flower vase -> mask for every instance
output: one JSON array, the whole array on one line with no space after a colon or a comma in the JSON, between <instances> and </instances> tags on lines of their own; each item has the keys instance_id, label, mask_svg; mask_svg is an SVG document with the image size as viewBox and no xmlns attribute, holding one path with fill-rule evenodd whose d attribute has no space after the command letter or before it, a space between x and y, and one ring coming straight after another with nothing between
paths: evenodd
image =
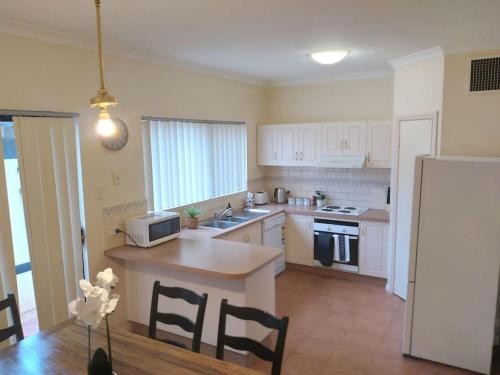
<instances>
[{"instance_id":1,"label":"flower vase","mask_svg":"<svg viewBox=\"0 0 500 375\"><path fill-rule=\"evenodd\" d=\"M89 347L88 349L89 361L87 369L88 375L117 375L113 370L112 361L111 342L108 319L106 315L106 330L107 338L108 354L104 349L100 348L96 350L91 358L91 336L90 325L88 328L88 335L89 339L88 341Z\"/></svg>"}]
</instances>

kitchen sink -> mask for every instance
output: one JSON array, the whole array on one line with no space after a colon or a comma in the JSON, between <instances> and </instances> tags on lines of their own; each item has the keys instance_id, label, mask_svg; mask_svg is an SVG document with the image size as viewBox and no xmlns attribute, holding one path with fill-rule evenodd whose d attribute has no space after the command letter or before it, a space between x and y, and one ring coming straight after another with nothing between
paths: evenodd
<instances>
[{"instance_id":1,"label":"kitchen sink","mask_svg":"<svg viewBox=\"0 0 500 375\"><path fill-rule=\"evenodd\" d=\"M227 229L239 224L240 223L235 222L231 222L219 220L211 220L213 219L205 221L199 224L200 227L205 227L221 229Z\"/></svg>"},{"instance_id":2,"label":"kitchen sink","mask_svg":"<svg viewBox=\"0 0 500 375\"><path fill-rule=\"evenodd\" d=\"M227 229L250 220L267 214L272 211L260 209L242 209L234 212L232 217L228 217L224 216L219 219L209 219L204 221L199 224L199 226L204 227L214 228L221 229Z\"/></svg>"}]
</instances>

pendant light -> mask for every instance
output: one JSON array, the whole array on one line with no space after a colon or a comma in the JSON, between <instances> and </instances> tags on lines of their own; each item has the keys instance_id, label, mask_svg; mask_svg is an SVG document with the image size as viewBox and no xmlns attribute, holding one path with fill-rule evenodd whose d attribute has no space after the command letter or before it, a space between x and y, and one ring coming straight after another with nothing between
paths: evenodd
<instances>
[{"instance_id":1,"label":"pendant light","mask_svg":"<svg viewBox=\"0 0 500 375\"><path fill-rule=\"evenodd\" d=\"M97 40L100 84L100 86L97 95L90 100L91 108L99 108L100 112L97 124L97 132L100 136L109 137L113 135L116 131L116 127L112 120L108 111L108 107L115 106L119 103L114 96L110 95L105 87L104 80L103 55L102 50L102 38L100 12L101 2L100 0L95 0L97 28Z\"/></svg>"}]
</instances>

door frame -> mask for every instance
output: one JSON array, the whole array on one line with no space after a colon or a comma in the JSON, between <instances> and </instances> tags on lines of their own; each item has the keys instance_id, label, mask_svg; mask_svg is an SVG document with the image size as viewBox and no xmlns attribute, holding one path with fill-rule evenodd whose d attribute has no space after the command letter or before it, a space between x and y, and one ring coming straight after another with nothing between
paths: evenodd
<instances>
[{"instance_id":1,"label":"door frame","mask_svg":"<svg viewBox=\"0 0 500 375\"><path fill-rule=\"evenodd\" d=\"M396 244L397 222L397 212L398 204L397 200L398 188L399 156L400 144L400 130L402 121L423 120L432 120L432 132L431 147L434 155L437 155L438 146L437 148L439 125L439 111L408 115L402 115L395 117L393 129L393 151L391 178L390 231L389 240L388 265L387 269L388 273L387 278L386 290L392 293L395 291L396 265Z\"/></svg>"}]
</instances>

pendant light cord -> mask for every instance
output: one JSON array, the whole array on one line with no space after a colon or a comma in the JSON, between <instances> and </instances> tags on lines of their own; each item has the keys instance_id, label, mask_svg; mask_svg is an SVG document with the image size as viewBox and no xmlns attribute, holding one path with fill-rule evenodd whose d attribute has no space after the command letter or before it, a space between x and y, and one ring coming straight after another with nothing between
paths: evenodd
<instances>
[{"instance_id":1,"label":"pendant light cord","mask_svg":"<svg viewBox=\"0 0 500 375\"><path fill-rule=\"evenodd\" d=\"M97 34L98 52L99 64L100 84L100 88L101 90L105 90L104 79L104 67L102 48L102 37L101 26L100 9L101 1L99 0L95 0L96 13L97 25Z\"/></svg>"}]
</instances>

